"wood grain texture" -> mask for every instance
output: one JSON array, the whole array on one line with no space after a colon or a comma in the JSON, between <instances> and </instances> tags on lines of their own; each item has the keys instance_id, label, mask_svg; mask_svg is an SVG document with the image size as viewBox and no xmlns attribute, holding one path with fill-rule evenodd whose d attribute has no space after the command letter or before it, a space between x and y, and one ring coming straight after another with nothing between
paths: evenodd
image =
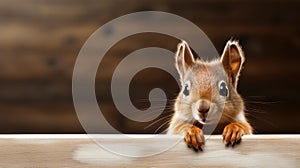
<instances>
[{"instance_id":1,"label":"wood grain texture","mask_svg":"<svg viewBox=\"0 0 300 168\"><path fill-rule=\"evenodd\" d=\"M298 66L300 59L299 55L300 51L300 18L299 11L300 1L289 0L265 1L254 0L250 2L233 0L219 0L215 1L205 0L189 0L185 1L163 0L158 1L134 0L129 2L120 0L84 0L58 0L28 0L20 6L20 0L0 0L0 133L84 133L77 118L72 101L72 74L77 55L84 43L92 33L104 24L111 20L129 13L148 10L169 12L183 17L193 22L205 32L214 44L219 52L221 52L227 40L233 36L239 38L245 52L246 63L240 79L239 91L246 100L250 120L258 133L300 133L300 120L298 106L300 102L299 95L299 70ZM156 46L169 49L174 52L177 45L167 38L151 34L145 34L128 37L122 42L116 44L106 56L96 77L96 89L97 97L102 100L100 105L109 120L119 124L115 127L124 129L128 133L150 133L168 120L162 120L148 130L142 129L151 123L143 125L124 119L115 108L109 92L111 75L114 69L113 65L117 65L126 54L143 47ZM167 75L154 72L142 73L140 78L133 82L134 91L131 98L137 107L148 108L146 101L146 105L135 103L148 98L148 90L158 83L171 95L170 100L174 99L179 90L176 85L171 83ZM123 28L129 30L132 25L124 22ZM177 23L167 23L174 27L173 31L177 31ZM153 75L157 78L146 78ZM113 33L114 27L109 32Z\"/></svg>"},{"instance_id":2,"label":"wood grain texture","mask_svg":"<svg viewBox=\"0 0 300 168\"><path fill-rule=\"evenodd\" d=\"M226 147L222 142L221 136L210 136L205 147L203 152L195 152L187 148L185 143L181 140L178 144L167 151L150 157L136 158L120 156L107 151L93 142L87 135L77 134L59 134L55 135L47 134L23 135L0 135L0 142L1 146L0 153L0 166L3 167L297 167L300 163L300 135L257 135L245 136L242 143L234 147ZM153 147L153 144L159 147L159 144L168 142L171 138L179 138L174 136L161 135L155 138L151 138L128 140L123 139L120 135L100 135L102 144L112 144L116 146L123 146L125 151L128 145L143 145L143 150L149 150L149 147ZM144 137L147 135L138 135Z\"/></svg>"}]
</instances>

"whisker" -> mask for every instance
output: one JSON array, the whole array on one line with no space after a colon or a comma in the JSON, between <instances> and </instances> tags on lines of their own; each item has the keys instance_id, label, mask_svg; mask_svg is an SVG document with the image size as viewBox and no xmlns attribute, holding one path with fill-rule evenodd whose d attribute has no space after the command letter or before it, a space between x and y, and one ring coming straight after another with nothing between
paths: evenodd
<instances>
[{"instance_id":1,"label":"whisker","mask_svg":"<svg viewBox=\"0 0 300 168\"><path fill-rule=\"evenodd\" d=\"M262 116L259 117L253 114L249 113L247 113L247 115L252 117L265 123L274 128L278 128L278 126L274 124L271 120L268 120L266 119L270 117L260 117ZM266 114L265 116L267 116Z\"/></svg>"},{"instance_id":2,"label":"whisker","mask_svg":"<svg viewBox=\"0 0 300 168\"><path fill-rule=\"evenodd\" d=\"M267 114L265 113L267 112L262 110L249 107L248 106L245 110L245 112L252 113L265 114Z\"/></svg>"},{"instance_id":3,"label":"whisker","mask_svg":"<svg viewBox=\"0 0 300 168\"><path fill-rule=\"evenodd\" d=\"M166 122L160 126L156 129L154 133L158 133L156 132L165 125L170 123L171 122Z\"/></svg>"},{"instance_id":4,"label":"whisker","mask_svg":"<svg viewBox=\"0 0 300 168\"><path fill-rule=\"evenodd\" d=\"M144 127L144 129L146 129L159 122L164 119L165 119L169 117L171 118L173 115L174 114L169 114L169 115L162 117L159 119L155 121L148 125L149 126Z\"/></svg>"},{"instance_id":5,"label":"whisker","mask_svg":"<svg viewBox=\"0 0 300 168\"><path fill-rule=\"evenodd\" d=\"M168 126L167 128L160 132L160 134L166 134L169 128Z\"/></svg>"}]
</instances>

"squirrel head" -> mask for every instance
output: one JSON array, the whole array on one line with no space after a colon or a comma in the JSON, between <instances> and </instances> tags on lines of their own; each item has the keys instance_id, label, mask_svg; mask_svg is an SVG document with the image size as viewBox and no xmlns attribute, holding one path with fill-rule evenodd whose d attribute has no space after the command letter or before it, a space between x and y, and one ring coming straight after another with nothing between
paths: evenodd
<instances>
[{"instance_id":1,"label":"squirrel head","mask_svg":"<svg viewBox=\"0 0 300 168\"><path fill-rule=\"evenodd\" d=\"M238 78L245 59L241 48L237 41L228 41L220 58L212 61L204 61L200 59L195 59L194 55L189 46L184 40L178 46L175 59L176 61L176 67L180 76L181 86L181 90L177 98L175 105L175 111L179 111L183 116L189 120L195 120L203 124L211 124L218 123L221 115L221 120L229 120L237 115L243 108L243 102L236 89L237 89Z\"/></svg>"}]
</instances>

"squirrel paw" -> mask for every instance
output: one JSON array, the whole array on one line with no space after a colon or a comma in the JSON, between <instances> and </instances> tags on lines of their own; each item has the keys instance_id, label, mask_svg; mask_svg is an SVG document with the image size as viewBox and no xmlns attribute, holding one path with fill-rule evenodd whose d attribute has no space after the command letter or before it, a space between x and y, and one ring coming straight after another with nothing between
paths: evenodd
<instances>
[{"instance_id":1,"label":"squirrel paw","mask_svg":"<svg viewBox=\"0 0 300 168\"><path fill-rule=\"evenodd\" d=\"M233 147L235 144L239 144L241 141L242 136L246 134L249 134L249 132L245 125L241 123L232 123L230 124L229 124L224 128L222 136L223 136L223 140L226 144L228 147L231 144Z\"/></svg>"},{"instance_id":2,"label":"squirrel paw","mask_svg":"<svg viewBox=\"0 0 300 168\"><path fill-rule=\"evenodd\" d=\"M205 139L203 133L201 129L195 126L191 126L191 127L187 132L185 135L184 139L189 148L193 148L196 151L200 150L201 152L202 150L201 146L205 144Z\"/></svg>"}]
</instances>

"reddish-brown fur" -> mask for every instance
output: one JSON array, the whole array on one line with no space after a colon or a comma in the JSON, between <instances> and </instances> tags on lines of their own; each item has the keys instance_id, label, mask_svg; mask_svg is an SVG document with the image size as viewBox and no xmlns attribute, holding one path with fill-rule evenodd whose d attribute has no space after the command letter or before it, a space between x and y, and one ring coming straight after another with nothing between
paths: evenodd
<instances>
[{"instance_id":1,"label":"reddish-brown fur","mask_svg":"<svg viewBox=\"0 0 300 168\"><path fill-rule=\"evenodd\" d=\"M176 100L174 109L175 113L170 123L168 134L182 134L187 144L195 149L201 149L201 147L205 141L201 127L203 122L205 125L206 117L203 121L203 115L195 112L195 106L197 110L198 107L209 106L209 110L206 116L209 121L217 124L216 132L223 130L222 136L225 142L233 145L241 140L241 137L246 134L252 134L252 127L247 121L244 112L244 104L241 97L236 90L238 79L244 60L244 56L240 46L236 41L228 41L228 42L220 59L209 62L205 62L201 60L195 60L191 51L187 43L184 41L178 45L178 49L176 55L176 67L180 75L183 90L188 85L190 88L188 96L184 98L183 91L180 92ZM229 94L227 97L221 96L219 92L220 88L221 87L216 84L221 81L225 81ZM216 114L222 114L217 120ZM224 111L220 111L221 108Z\"/></svg>"}]
</instances>

